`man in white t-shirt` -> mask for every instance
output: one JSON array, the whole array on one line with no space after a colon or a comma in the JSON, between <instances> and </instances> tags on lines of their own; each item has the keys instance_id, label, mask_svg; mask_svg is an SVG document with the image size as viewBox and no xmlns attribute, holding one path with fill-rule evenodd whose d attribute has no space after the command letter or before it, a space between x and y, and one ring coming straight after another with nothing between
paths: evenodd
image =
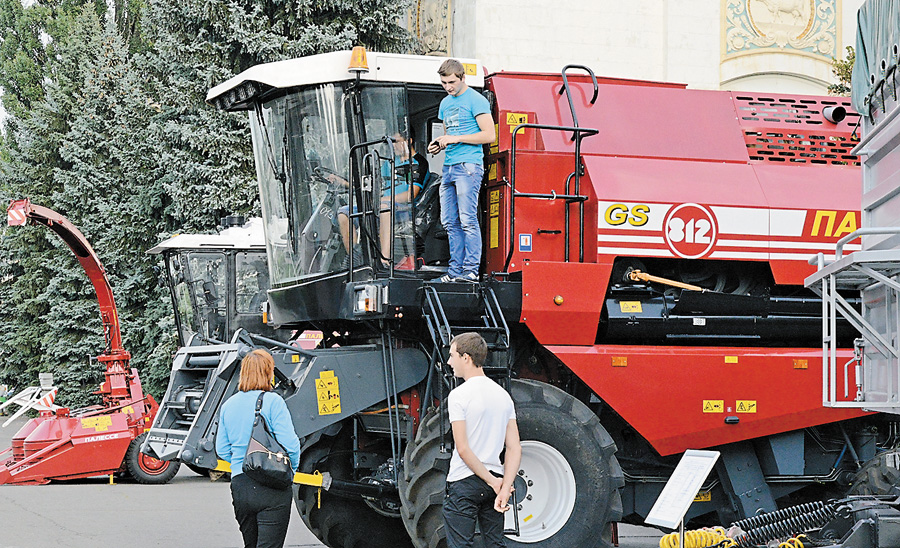
<instances>
[{"instance_id":1,"label":"man in white t-shirt","mask_svg":"<svg viewBox=\"0 0 900 548\"><path fill-rule=\"evenodd\" d=\"M487 346L481 335L469 332L457 336L451 341L449 363L455 375L465 381L448 395L448 407L454 444L447 480L447 492L443 505L443 512L448 548L463 548L473 546L476 519L480 525L484 545L488 548L505 547L503 513L509 509L508 503L521 459L521 447L513 402L509 394L495 382L485 375L483 366L487 353ZM500 452L506 450L504 464L500 460Z\"/></svg>"}]
</instances>

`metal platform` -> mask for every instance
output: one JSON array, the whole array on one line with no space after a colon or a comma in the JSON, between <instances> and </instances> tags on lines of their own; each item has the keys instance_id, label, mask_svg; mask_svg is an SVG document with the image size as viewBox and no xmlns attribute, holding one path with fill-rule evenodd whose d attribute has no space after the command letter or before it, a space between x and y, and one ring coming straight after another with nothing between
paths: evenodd
<instances>
[{"instance_id":1,"label":"metal platform","mask_svg":"<svg viewBox=\"0 0 900 548\"><path fill-rule=\"evenodd\" d=\"M831 407L846 407L894 413L900 413L900 305L900 249L858 251L842 257L839 246L835 261L826 265L821 254L817 257L819 270L805 279L805 285L820 295L823 301L823 405ZM861 334L863 338L855 340L854 357L847 362L837 357L836 328L838 316L846 318ZM860 293L862 300L861 310L857 311L843 295Z\"/></svg>"}]
</instances>

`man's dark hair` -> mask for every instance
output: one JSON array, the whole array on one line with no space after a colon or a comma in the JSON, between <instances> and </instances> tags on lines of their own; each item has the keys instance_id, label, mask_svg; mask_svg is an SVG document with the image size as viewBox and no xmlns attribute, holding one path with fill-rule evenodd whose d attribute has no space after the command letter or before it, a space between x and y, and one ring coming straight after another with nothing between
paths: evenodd
<instances>
[{"instance_id":1,"label":"man's dark hair","mask_svg":"<svg viewBox=\"0 0 900 548\"><path fill-rule=\"evenodd\" d=\"M457 353L461 356L467 354L471 357L475 366L479 367L483 367L487 354L487 345L482 336L474 332L467 332L456 336L451 341L451 345L455 344Z\"/></svg>"}]
</instances>

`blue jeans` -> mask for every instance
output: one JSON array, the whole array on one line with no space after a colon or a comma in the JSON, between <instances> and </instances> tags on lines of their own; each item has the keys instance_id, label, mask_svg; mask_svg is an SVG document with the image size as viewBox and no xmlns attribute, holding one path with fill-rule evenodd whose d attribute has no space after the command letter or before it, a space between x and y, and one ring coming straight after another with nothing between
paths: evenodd
<instances>
[{"instance_id":1,"label":"blue jeans","mask_svg":"<svg viewBox=\"0 0 900 548\"><path fill-rule=\"evenodd\" d=\"M482 165L474 163L463 163L443 166L442 180L440 188L441 222L448 235L450 255L448 274L453 278L468 274L478 275L481 260L482 242L477 212L478 201L484 169Z\"/></svg>"}]
</instances>

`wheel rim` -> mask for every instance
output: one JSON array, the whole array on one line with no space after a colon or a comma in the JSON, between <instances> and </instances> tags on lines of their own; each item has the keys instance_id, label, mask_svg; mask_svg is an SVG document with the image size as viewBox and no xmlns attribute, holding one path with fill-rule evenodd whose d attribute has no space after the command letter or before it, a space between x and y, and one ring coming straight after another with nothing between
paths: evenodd
<instances>
[{"instance_id":1,"label":"wheel rim","mask_svg":"<svg viewBox=\"0 0 900 548\"><path fill-rule=\"evenodd\" d=\"M522 448L522 458L515 497L519 506L518 514L520 535L507 537L511 540L522 543L533 543L543 541L557 534L567 522L574 508L576 495L576 488L574 474L566 458L553 447L543 442L530 440L521 442ZM505 518L507 530L514 528L513 519L513 511L508 511Z\"/></svg>"},{"instance_id":2,"label":"wheel rim","mask_svg":"<svg viewBox=\"0 0 900 548\"><path fill-rule=\"evenodd\" d=\"M138 460L138 464L142 471L150 475L158 475L166 471L169 465L169 461L162 461L140 452Z\"/></svg>"}]
</instances>

